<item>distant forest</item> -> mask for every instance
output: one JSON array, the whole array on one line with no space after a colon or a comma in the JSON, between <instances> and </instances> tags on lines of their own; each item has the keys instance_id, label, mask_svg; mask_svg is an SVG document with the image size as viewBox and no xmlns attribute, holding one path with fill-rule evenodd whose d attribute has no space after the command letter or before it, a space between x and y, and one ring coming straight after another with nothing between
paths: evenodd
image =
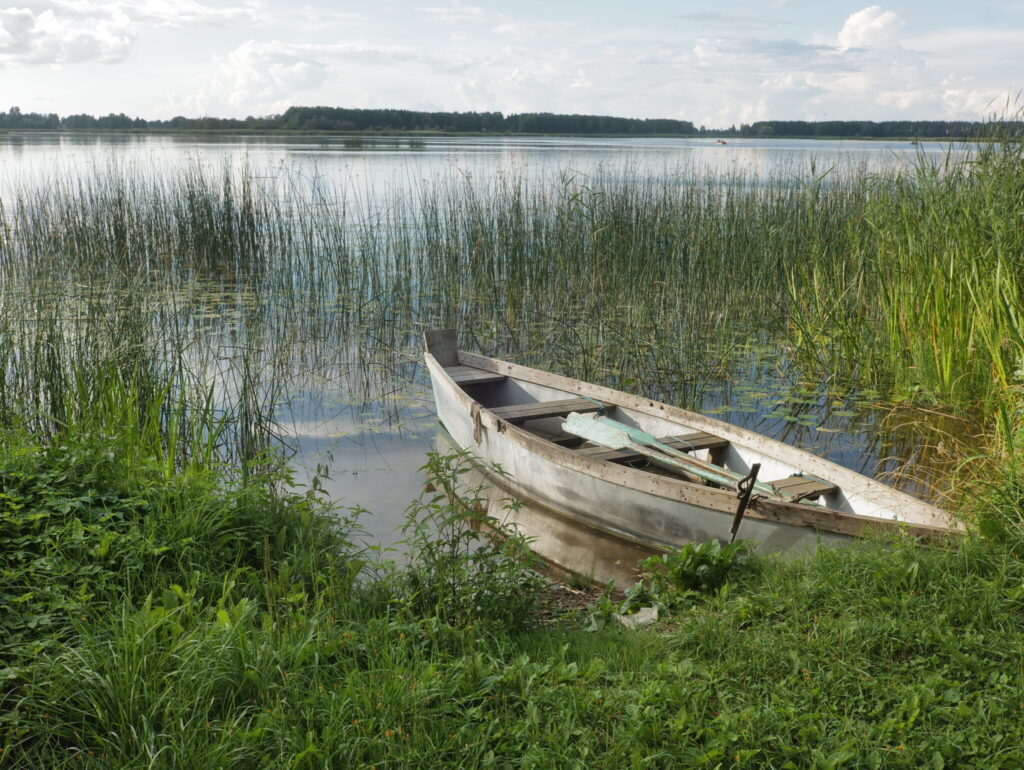
<instances>
[{"instance_id":1,"label":"distant forest","mask_svg":"<svg viewBox=\"0 0 1024 770\"><path fill-rule=\"evenodd\" d=\"M499 112L431 112L390 109L355 109L331 107L290 107L283 114L240 119L207 117L191 118L179 116L166 120L151 120L119 114L96 116L85 114L66 115L22 112L17 106L0 113L0 130L182 130L215 131L225 130L268 131L410 132L423 131L469 133L643 135L675 135L721 137L774 137L909 138L933 139L973 137L983 133L990 124L966 121L763 121L726 128L695 127L691 121L668 119L635 119L607 116L543 113L503 114ZM1014 122L1002 126L1020 133L1024 123Z\"/></svg>"}]
</instances>

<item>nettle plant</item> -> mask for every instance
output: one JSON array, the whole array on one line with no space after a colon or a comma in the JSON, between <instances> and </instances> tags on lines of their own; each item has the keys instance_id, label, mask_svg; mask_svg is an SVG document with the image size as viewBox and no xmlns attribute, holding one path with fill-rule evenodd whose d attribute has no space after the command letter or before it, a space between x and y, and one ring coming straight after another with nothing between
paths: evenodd
<instances>
[{"instance_id":1,"label":"nettle plant","mask_svg":"<svg viewBox=\"0 0 1024 770\"><path fill-rule=\"evenodd\" d=\"M523 627L544 582L537 571L538 561L530 549L528 539L507 523L487 514L481 486L469 487L464 478L472 469L473 460L467 451L446 455L431 452L423 469L427 478L427 489L435 491L431 497L422 496L408 507L402 532L409 551L409 562L401 577L406 607L419 617L434 617L452 626L484 625L510 630Z\"/></svg>"}]
</instances>

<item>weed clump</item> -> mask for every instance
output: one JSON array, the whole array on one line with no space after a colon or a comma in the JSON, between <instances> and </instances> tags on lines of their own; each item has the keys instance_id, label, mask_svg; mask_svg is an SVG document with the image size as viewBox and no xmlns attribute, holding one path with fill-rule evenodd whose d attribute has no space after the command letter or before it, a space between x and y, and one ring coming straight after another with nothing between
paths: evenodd
<instances>
[{"instance_id":1,"label":"weed clump","mask_svg":"<svg viewBox=\"0 0 1024 770\"><path fill-rule=\"evenodd\" d=\"M681 590L685 591L710 592L717 590L739 569L750 552L749 544L740 541L724 544L715 539L699 543L692 543L649 558L641 562L641 571L648 575L657 591Z\"/></svg>"},{"instance_id":2,"label":"weed clump","mask_svg":"<svg viewBox=\"0 0 1024 770\"><path fill-rule=\"evenodd\" d=\"M481 487L465 489L459 483L474 463L468 452L443 455L432 451L424 468L428 485L437 491L431 498L413 501L406 513L407 521L402 530L409 550L409 561L400 574L404 606L415 616L432 616L449 625L483 624L501 630L516 630L522 627L533 608L544 581L536 571L537 560L525 538L510 526L487 513Z\"/></svg>"}]
</instances>

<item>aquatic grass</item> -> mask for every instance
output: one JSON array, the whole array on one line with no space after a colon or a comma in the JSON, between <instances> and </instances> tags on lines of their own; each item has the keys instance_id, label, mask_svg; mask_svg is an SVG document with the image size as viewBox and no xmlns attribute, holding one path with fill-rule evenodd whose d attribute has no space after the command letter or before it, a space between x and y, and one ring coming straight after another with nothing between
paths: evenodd
<instances>
[{"instance_id":1,"label":"aquatic grass","mask_svg":"<svg viewBox=\"0 0 1024 770\"><path fill-rule=\"evenodd\" d=\"M816 339L830 339L828 369L844 357L863 363L861 375L906 397L992 418L1006 393L1013 367L1022 350L1016 310L1020 303L1021 237L1016 221L1023 181L1019 139L952 151L940 168L920 157L913 173L874 179L864 214L869 230L856 244L852 259L814 267L813 280L795 276L789 292L796 305L804 304L798 317L805 347L812 348Z\"/></svg>"},{"instance_id":2,"label":"aquatic grass","mask_svg":"<svg viewBox=\"0 0 1024 770\"><path fill-rule=\"evenodd\" d=\"M245 169L185 168L173 174L111 166L42 188L22 189L1 203L0 275L6 288L0 323L4 383L0 414L32 413L39 421L57 418L74 366L86 372L111 356L170 385L166 402L229 410L236 426L222 435L222 446L245 457L288 437L292 404L338 401L368 406L397 426L408 421L410 383L423 381L417 341L424 326L456 326L464 346L695 408L722 406L746 371L779 386L814 380L838 391L874 387L886 402L903 401L977 421L970 435L989 434L1019 341L1013 208L1020 172L1009 142L998 152L965 153L936 168L921 158L918 166L883 175L849 167L796 167L766 179L748 171L716 176L685 165L654 177L623 164L589 174L504 172L487 179L444 174L374 198L313 176L286 173L258 179ZM941 436L886 435L907 458ZM775 369L750 359L755 346L773 350ZM949 477L942 462L932 477Z\"/></svg>"}]
</instances>

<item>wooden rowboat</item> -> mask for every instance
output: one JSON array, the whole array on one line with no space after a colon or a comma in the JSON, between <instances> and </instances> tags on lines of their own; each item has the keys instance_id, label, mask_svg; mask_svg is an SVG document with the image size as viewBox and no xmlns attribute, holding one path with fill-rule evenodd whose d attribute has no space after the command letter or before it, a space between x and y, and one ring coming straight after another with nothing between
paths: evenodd
<instances>
[{"instance_id":1,"label":"wooden rowboat","mask_svg":"<svg viewBox=\"0 0 1024 770\"><path fill-rule=\"evenodd\" d=\"M710 539L727 540L742 517L742 537L760 543L763 550L787 550L893 530L935 540L964 527L944 510L802 450L706 416L589 383L458 350L453 330L425 332L425 361L431 377L438 416L456 446L480 459L476 466L503 495L521 501L534 510L535 523L546 516L558 522L544 525L546 537L563 525L575 525L578 533L562 540L579 541L582 531L612 557L617 543L628 553L657 550ZM548 545L543 557L563 568L603 579L596 562L580 568L581 549Z\"/></svg>"}]
</instances>

